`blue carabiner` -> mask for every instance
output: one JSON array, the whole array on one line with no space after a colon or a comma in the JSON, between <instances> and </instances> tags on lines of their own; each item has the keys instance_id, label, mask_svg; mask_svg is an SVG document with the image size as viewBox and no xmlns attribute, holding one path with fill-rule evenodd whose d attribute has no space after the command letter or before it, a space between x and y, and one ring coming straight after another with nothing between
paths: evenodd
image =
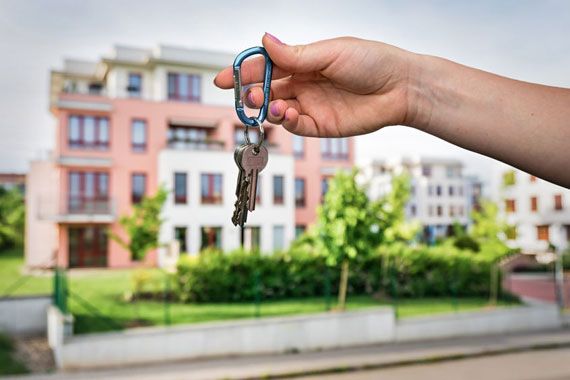
<instances>
[{"instance_id":1,"label":"blue carabiner","mask_svg":"<svg viewBox=\"0 0 570 380\"><path fill-rule=\"evenodd\" d=\"M270 89L273 64L266 50L262 47L253 47L245 50L236 56L233 65L234 88L235 102L235 107L238 118L245 124L249 126L256 127L263 123L267 115L270 95ZM242 62L247 58L256 54L260 54L264 56L265 60L265 74L263 83L264 101L257 118L249 117L245 114L244 107L241 95L242 88L241 81L241 73L240 71Z\"/></svg>"}]
</instances>

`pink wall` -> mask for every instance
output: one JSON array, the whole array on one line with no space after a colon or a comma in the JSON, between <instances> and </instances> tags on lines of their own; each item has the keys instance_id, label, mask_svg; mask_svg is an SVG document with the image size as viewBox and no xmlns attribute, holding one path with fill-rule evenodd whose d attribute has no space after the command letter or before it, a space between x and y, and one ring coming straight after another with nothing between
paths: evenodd
<instances>
[{"instance_id":1,"label":"pink wall","mask_svg":"<svg viewBox=\"0 0 570 380\"><path fill-rule=\"evenodd\" d=\"M351 168L354 164L354 143L353 139L349 139L349 155L348 160L326 160L321 157L320 142L318 138L305 138L304 153L304 157L296 159L295 164L295 177L305 179L306 197L305 207L296 209L296 224L301 225L308 226L314 223L316 219L316 211L321 202L321 179L327 175L323 173L323 169L342 168Z\"/></svg>"},{"instance_id":2,"label":"pink wall","mask_svg":"<svg viewBox=\"0 0 570 380\"><path fill-rule=\"evenodd\" d=\"M157 191L158 183L157 175L158 153L167 145L168 120L175 119L202 120L206 123L214 123L218 126L213 132L213 139L225 141L224 150L234 150L234 128L240 124L232 107L223 107L183 102L158 102L135 99L111 99L94 96L71 94L62 94L59 99L88 101L111 104L113 111L107 112L82 111L59 109L53 110L58 119L58 126L55 156L101 158L112 159L111 167L60 167L60 206L65 207L67 201L68 183L68 173L73 170L90 171L105 171L109 172L110 195L118 216L131 213L131 174L136 172L147 174L147 194L153 194ZM108 150L102 151L68 148L67 133L68 117L73 114L105 116L109 117L110 133L110 146ZM132 119L144 119L147 123L147 148L145 152L133 152L131 148L131 123ZM280 145L279 151L290 154L292 148L290 134L281 127L267 125L269 143ZM111 241L109 245L108 263L109 267L123 267L132 265L129 254L115 242ZM61 224L59 230L60 246L59 256L63 265L68 263L68 247L66 226ZM112 232L122 235L122 230L116 222L111 225ZM149 265L155 262L154 251L147 259Z\"/></svg>"}]
</instances>

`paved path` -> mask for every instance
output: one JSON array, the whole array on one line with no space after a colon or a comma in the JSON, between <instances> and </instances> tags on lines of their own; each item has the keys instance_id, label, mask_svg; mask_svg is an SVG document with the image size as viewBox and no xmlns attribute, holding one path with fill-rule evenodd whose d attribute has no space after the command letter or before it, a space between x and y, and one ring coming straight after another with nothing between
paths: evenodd
<instances>
[{"instance_id":1,"label":"paved path","mask_svg":"<svg viewBox=\"0 0 570 380\"><path fill-rule=\"evenodd\" d=\"M554 350L545 350L478 358L402 367L349 373L336 375L308 377L299 378L299 380L313 380L317 379L330 380L416 380L420 379L457 380L562 380L570 379L570 349L558 349Z\"/></svg>"},{"instance_id":2,"label":"paved path","mask_svg":"<svg viewBox=\"0 0 570 380\"><path fill-rule=\"evenodd\" d=\"M26 377L27 379L42 380L92 379L99 378L118 380L130 380L199 379L203 380L216 379L241 379L266 378L296 374L308 375L321 374L342 370L378 369L444 360L517 352L525 350L553 348L570 348L570 329L538 333L454 339L426 342L378 345L338 350L297 354L259 356L192 361L85 372L59 373L47 375L37 375Z\"/></svg>"}]
</instances>

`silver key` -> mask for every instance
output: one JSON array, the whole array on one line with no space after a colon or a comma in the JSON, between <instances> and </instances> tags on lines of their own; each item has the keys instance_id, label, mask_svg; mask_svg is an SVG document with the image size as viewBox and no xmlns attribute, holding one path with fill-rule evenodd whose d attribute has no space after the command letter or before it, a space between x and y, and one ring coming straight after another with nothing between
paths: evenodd
<instances>
[{"instance_id":1,"label":"silver key","mask_svg":"<svg viewBox=\"0 0 570 380\"><path fill-rule=\"evenodd\" d=\"M241 166L248 180L248 211L254 211L255 209L258 176L258 174L266 167L268 160L268 150L262 145L257 148L253 144L247 146L241 153Z\"/></svg>"}]
</instances>

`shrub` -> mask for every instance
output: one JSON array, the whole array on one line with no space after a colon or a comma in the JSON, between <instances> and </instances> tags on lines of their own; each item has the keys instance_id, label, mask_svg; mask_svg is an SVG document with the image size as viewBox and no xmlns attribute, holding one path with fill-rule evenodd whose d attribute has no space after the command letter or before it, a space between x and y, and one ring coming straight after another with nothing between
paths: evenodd
<instances>
[{"instance_id":1,"label":"shrub","mask_svg":"<svg viewBox=\"0 0 570 380\"><path fill-rule=\"evenodd\" d=\"M186 302L241 302L254 300L257 284L263 299L276 299L324 296L327 286L331 295L338 291L339 271L337 267L328 267L323 256L300 249L306 245L294 245L290 251L268 255L237 250L226 254L214 251L205 252L198 256L183 256L178 263L177 290L179 298ZM414 247L403 244L386 245L366 255L357 256L350 268L348 294L374 294L380 292L399 297L484 296L489 295L490 271L499 254L490 252L477 254L448 245L439 247L418 246Z\"/></svg>"}]
</instances>

